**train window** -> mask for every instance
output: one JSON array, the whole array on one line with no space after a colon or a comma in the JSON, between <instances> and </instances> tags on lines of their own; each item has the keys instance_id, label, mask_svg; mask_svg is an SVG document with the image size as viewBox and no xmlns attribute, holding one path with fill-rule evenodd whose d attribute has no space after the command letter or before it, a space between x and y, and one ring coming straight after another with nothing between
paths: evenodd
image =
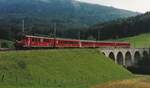
<instances>
[{"instance_id":1,"label":"train window","mask_svg":"<svg viewBox=\"0 0 150 88\"><path fill-rule=\"evenodd\" d=\"M45 40L43 39L39 39L39 42L43 42Z\"/></svg>"},{"instance_id":2,"label":"train window","mask_svg":"<svg viewBox=\"0 0 150 88\"><path fill-rule=\"evenodd\" d=\"M83 42L83 44L92 44L89 42Z\"/></svg>"},{"instance_id":3,"label":"train window","mask_svg":"<svg viewBox=\"0 0 150 88\"><path fill-rule=\"evenodd\" d=\"M80 44L78 42L70 41L64 41L64 44Z\"/></svg>"},{"instance_id":4,"label":"train window","mask_svg":"<svg viewBox=\"0 0 150 88\"><path fill-rule=\"evenodd\" d=\"M35 38L32 38L32 41L35 42Z\"/></svg>"},{"instance_id":5,"label":"train window","mask_svg":"<svg viewBox=\"0 0 150 88\"><path fill-rule=\"evenodd\" d=\"M58 39L58 43L62 43L64 41L59 41Z\"/></svg>"},{"instance_id":6,"label":"train window","mask_svg":"<svg viewBox=\"0 0 150 88\"><path fill-rule=\"evenodd\" d=\"M40 39L36 38L35 42L40 42Z\"/></svg>"},{"instance_id":7,"label":"train window","mask_svg":"<svg viewBox=\"0 0 150 88\"><path fill-rule=\"evenodd\" d=\"M35 42L38 42L38 40L39 39L35 38Z\"/></svg>"},{"instance_id":8,"label":"train window","mask_svg":"<svg viewBox=\"0 0 150 88\"><path fill-rule=\"evenodd\" d=\"M41 42L41 40L37 38L32 38L32 41L35 42Z\"/></svg>"},{"instance_id":9,"label":"train window","mask_svg":"<svg viewBox=\"0 0 150 88\"><path fill-rule=\"evenodd\" d=\"M17 40L20 41L28 37L26 37L26 36L21 34L17 34L16 37Z\"/></svg>"},{"instance_id":10,"label":"train window","mask_svg":"<svg viewBox=\"0 0 150 88\"><path fill-rule=\"evenodd\" d=\"M65 44L65 42L63 41L60 42L63 44Z\"/></svg>"},{"instance_id":11,"label":"train window","mask_svg":"<svg viewBox=\"0 0 150 88\"><path fill-rule=\"evenodd\" d=\"M42 40L41 39L37 39L37 42L41 42Z\"/></svg>"},{"instance_id":12,"label":"train window","mask_svg":"<svg viewBox=\"0 0 150 88\"><path fill-rule=\"evenodd\" d=\"M47 39L42 40L45 42L49 42L49 40Z\"/></svg>"}]
</instances>

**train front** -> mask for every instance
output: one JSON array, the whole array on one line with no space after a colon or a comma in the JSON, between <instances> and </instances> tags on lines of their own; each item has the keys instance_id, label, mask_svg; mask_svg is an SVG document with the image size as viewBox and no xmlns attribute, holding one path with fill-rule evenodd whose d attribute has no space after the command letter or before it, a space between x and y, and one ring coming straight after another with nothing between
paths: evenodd
<instances>
[{"instance_id":1,"label":"train front","mask_svg":"<svg viewBox=\"0 0 150 88\"><path fill-rule=\"evenodd\" d=\"M19 36L15 42L14 45L16 49L23 49L26 44L25 40L26 42L26 36L24 35L20 36Z\"/></svg>"}]
</instances>

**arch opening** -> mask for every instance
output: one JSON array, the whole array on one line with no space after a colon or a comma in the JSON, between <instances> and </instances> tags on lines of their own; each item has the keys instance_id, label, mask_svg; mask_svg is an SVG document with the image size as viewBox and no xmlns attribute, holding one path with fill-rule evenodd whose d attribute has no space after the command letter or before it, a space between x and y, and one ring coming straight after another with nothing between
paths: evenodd
<instances>
[{"instance_id":1,"label":"arch opening","mask_svg":"<svg viewBox=\"0 0 150 88\"><path fill-rule=\"evenodd\" d=\"M106 55L104 54L106 53L102 52L103 55Z\"/></svg>"},{"instance_id":2,"label":"arch opening","mask_svg":"<svg viewBox=\"0 0 150 88\"><path fill-rule=\"evenodd\" d=\"M134 55L134 60L135 58L134 63L137 64L138 64L141 59L141 55L140 55L139 51L136 51Z\"/></svg>"},{"instance_id":3,"label":"arch opening","mask_svg":"<svg viewBox=\"0 0 150 88\"><path fill-rule=\"evenodd\" d=\"M149 56L147 51L143 51L143 59L148 59Z\"/></svg>"},{"instance_id":4,"label":"arch opening","mask_svg":"<svg viewBox=\"0 0 150 88\"><path fill-rule=\"evenodd\" d=\"M112 51L109 55L109 59L110 57L114 62L115 60L115 56L113 52Z\"/></svg>"},{"instance_id":5,"label":"arch opening","mask_svg":"<svg viewBox=\"0 0 150 88\"><path fill-rule=\"evenodd\" d=\"M132 57L130 52L128 51L125 55L125 65L128 66L132 66Z\"/></svg>"},{"instance_id":6,"label":"arch opening","mask_svg":"<svg viewBox=\"0 0 150 88\"><path fill-rule=\"evenodd\" d=\"M123 56L122 52L119 52L117 55L117 63L121 65L123 65Z\"/></svg>"}]
</instances>

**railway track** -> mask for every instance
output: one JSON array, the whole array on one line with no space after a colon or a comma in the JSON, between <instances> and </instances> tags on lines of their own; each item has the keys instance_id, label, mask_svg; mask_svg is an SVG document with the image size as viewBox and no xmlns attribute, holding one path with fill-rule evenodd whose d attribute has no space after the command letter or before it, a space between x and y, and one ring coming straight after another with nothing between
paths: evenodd
<instances>
[{"instance_id":1,"label":"railway track","mask_svg":"<svg viewBox=\"0 0 150 88\"><path fill-rule=\"evenodd\" d=\"M0 48L0 51L16 51L16 49L6 48Z\"/></svg>"},{"instance_id":2,"label":"railway track","mask_svg":"<svg viewBox=\"0 0 150 88\"><path fill-rule=\"evenodd\" d=\"M45 50L56 49L58 48L34 48L22 49L9 48L0 48L0 52L9 51L24 51L37 50Z\"/></svg>"}]
</instances>

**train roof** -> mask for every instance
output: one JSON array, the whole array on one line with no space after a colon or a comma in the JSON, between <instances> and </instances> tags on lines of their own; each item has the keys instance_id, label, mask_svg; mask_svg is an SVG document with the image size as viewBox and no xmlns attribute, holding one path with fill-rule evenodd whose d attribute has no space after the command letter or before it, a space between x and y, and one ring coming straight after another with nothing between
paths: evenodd
<instances>
[{"instance_id":1,"label":"train roof","mask_svg":"<svg viewBox=\"0 0 150 88\"><path fill-rule=\"evenodd\" d=\"M52 39L53 39L55 38L47 37L35 36L30 35L26 35L26 37L39 38ZM58 37L55 39L64 40L68 40L72 41L70 40L79 41L78 39L72 39L62 38L58 38Z\"/></svg>"},{"instance_id":2,"label":"train roof","mask_svg":"<svg viewBox=\"0 0 150 88\"><path fill-rule=\"evenodd\" d=\"M111 42L120 43L130 43L128 42L116 41L99 41L89 40L85 40L73 39L62 38L58 38L59 37L55 38L61 40L66 40L73 41L71 40L76 41L89 42L103 42L107 43ZM39 36L27 35L25 35L26 37L39 38L51 39L55 39L50 37L46 37L42 36L44 37Z\"/></svg>"},{"instance_id":3,"label":"train roof","mask_svg":"<svg viewBox=\"0 0 150 88\"><path fill-rule=\"evenodd\" d=\"M51 39L55 39L50 37L37 36L29 35L25 35L26 37L39 38Z\"/></svg>"}]
</instances>

